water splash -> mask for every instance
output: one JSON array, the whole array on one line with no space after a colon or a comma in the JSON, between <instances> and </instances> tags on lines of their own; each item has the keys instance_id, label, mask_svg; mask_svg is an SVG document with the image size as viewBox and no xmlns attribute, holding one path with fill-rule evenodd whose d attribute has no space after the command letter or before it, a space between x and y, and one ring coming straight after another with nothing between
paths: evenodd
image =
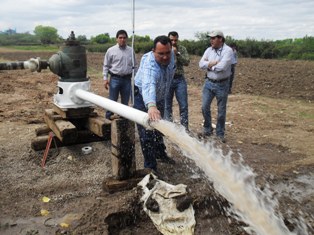
<instances>
[{"instance_id":1,"label":"water splash","mask_svg":"<svg viewBox=\"0 0 314 235\"><path fill-rule=\"evenodd\" d=\"M231 158L231 153L224 155L221 149L215 148L212 143L206 144L192 137L186 133L183 127L179 127L173 123L162 120L158 122L150 123L153 127L161 132L181 149L186 156L194 161L198 167L204 171L204 172L214 184L214 188L226 199L232 204L232 212L236 215L235 217L243 221L251 226L248 230L250 232L254 231L257 235L294 235L298 234L290 231L285 225L281 217L275 213L275 208L278 204L277 200L271 199L268 190L262 191L255 185L255 176L253 172L249 167L244 165L240 162L234 163ZM302 234L307 235L306 229L303 229Z\"/></svg>"}]
</instances>

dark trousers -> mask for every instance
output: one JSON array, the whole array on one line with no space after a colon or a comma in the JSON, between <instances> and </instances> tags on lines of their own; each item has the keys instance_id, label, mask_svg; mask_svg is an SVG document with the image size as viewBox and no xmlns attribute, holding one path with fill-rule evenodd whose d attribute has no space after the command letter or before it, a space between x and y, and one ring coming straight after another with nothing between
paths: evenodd
<instances>
[{"instance_id":1,"label":"dark trousers","mask_svg":"<svg viewBox=\"0 0 314 235\"><path fill-rule=\"evenodd\" d=\"M142 125L137 124L138 132L139 134L141 147L144 158L144 167L152 169L157 171L157 163L156 158L162 158L167 156L166 151L166 147L164 143L163 136L159 131L155 130L149 130L145 129ZM148 111L145 106L142 95L139 92L137 87L135 87L134 92L134 108L146 112ZM164 109L164 101L157 103L157 107L160 112L163 117Z\"/></svg>"},{"instance_id":2,"label":"dark trousers","mask_svg":"<svg viewBox=\"0 0 314 235\"><path fill-rule=\"evenodd\" d=\"M173 99L174 95L175 95L179 105L180 118L180 122L188 131L188 98L187 87L187 83L184 76L180 74L180 76L172 80L172 81L169 92L166 98L166 100L165 119L169 121L173 121L172 106L173 108Z\"/></svg>"},{"instance_id":3,"label":"dark trousers","mask_svg":"<svg viewBox=\"0 0 314 235\"><path fill-rule=\"evenodd\" d=\"M231 73L229 81L229 91L233 90L232 89L232 87L235 75L235 68L236 64L232 64L231 67Z\"/></svg>"}]
</instances>

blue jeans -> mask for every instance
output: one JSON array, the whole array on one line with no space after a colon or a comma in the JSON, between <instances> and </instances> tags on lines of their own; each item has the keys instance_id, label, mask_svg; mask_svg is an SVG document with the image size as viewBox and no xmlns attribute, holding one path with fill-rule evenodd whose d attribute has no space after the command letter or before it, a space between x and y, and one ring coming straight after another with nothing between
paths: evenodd
<instances>
[{"instance_id":1,"label":"blue jeans","mask_svg":"<svg viewBox=\"0 0 314 235\"><path fill-rule=\"evenodd\" d=\"M156 157L167 157L166 151L166 147L164 143L163 136L159 131L155 130L147 130L141 125L137 124L138 132L139 134L141 147L144 158L144 167L152 169L157 171L157 164ZM134 108L135 108L144 112L148 111L145 106L142 95L139 92L137 87L135 87L134 92ZM163 116L164 105L164 101L157 103L157 107Z\"/></svg>"},{"instance_id":2,"label":"blue jeans","mask_svg":"<svg viewBox=\"0 0 314 235\"><path fill-rule=\"evenodd\" d=\"M131 79L116 77L117 76L112 76L110 80L109 87L109 99L115 101L117 101L120 93L121 97L121 103L127 106L130 98L131 90ZM113 113L110 111L107 111L106 113L106 117L108 120Z\"/></svg>"},{"instance_id":3,"label":"blue jeans","mask_svg":"<svg viewBox=\"0 0 314 235\"><path fill-rule=\"evenodd\" d=\"M211 104L215 96L216 97L218 109L216 129L216 135L220 137L224 137L225 131L226 111L227 103L229 88L229 79L226 80L220 83L214 83L206 79L205 83L203 87L202 102L202 111L204 119L204 133L211 134L213 131L211 119Z\"/></svg>"},{"instance_id":4,"label":"blue jeans","mask_svg":"<svg viewBox=\"0 0 314 235\"><path fill-rule=\"evenodd\" d=\"M180 122L188 131L188 101L187 84L184 76L183 75L176 78L174 78L171 84L169 92L166 98L165 109L165 119L169 121L173 120L172 110L173 104L173 99L174 95L175 95L179 105L180 118Z\"/></svg>"}]
</instances>

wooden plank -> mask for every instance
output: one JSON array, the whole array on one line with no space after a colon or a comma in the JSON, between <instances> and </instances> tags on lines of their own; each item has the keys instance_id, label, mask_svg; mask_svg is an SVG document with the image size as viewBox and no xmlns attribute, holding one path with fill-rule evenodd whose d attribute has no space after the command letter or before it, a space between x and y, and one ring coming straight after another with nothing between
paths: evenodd
<instances>
[{"instance_id":1,"label":"wooden plank","mask_svg":"<svg viewBox=\"0 0 314 235\"><path fill-rule=\"evenodd\" d=\"M76 141L77 142L73 143L66 144L62 142L56 137L54 137L54 141L55 140L58 147L67 146L77 144L82 144L86 143L104 141L109 140L109 138L104 137L100 137L94 134L88 130L82 130L77 132L78 136ZM37 136L31 140L31 148L36 151L44 150L46 147L48 139L48 135L43 135L41 136ZM51 147L52 148L56 147L55 146L54 142L52 142Z\"/></svg>"},{"instance_id":2,"label":"wooden plank","mask_svg":"<svg viewBox=\"0 0 314 235\"><path fill-rule=\"evenodd\" d=\"M111 178L109 178L104 180L102 185L105 192L113 193L115 192L127 190L131 189L137 186L137 184L143 179L141 178L136 178L124 180L119 180Z\"/></svg>"},{"instance_id":3,"label":"wooden plank","mask_svg":"<svg viewBox=\"0 0 314 235\"><path fill-rule=\"evenodd\" d=\"M31 140L31 148L36 151L45 150L48 140L49 135L40 135L42 136L37 136ZM52 140L51 148L55 148L55 142L57 145L57 147L60 147L64 145L62 143L57 137L53 137L53 142Z\"/></svg>"},{"instance_id":4,"label":"wooden plank","mask_svg":"<svg viewBox=\"0 0 314 235\"><path fill-rule=\"evenodd\" d=\"M134 177L129 179L124 180L120 180L113 178L108 178L103 181L102 186L103 190L106 192L112 193L120 191L127 190L131 189L137 186L137 185L147 174L151 173L151 169L139 169L141 170L136 170L134 173Z\"/></svg>"},{"instance_id":5,"label":"wooden plank","mask_svg":"<svg viewBox=\"0 0 314 235\"><path fill-rule=\"evenodd\" d=\"M35 129L36 136L48 135L48 134L51 130L48 126L44 125L46 126L42 126Z\"/></svg>"},{"instance_id":6,"label":"wooden plank","mask_svg":"<svg viewBox=\"0 0 314 235\"><path fill-rule=\"evenodd\" d=\"M86 118L88 117L98 115L92 111L94 111L94 107L75 108L68 108L70 109L65 108L61 108L54 104L52 109L64 119L79 118Z\"/></svg>"},{"instance_id":7,"label":"wooden plank","mask_svg":"<svg viewBox=\"0 0 314 235\"><path fill-rule=\"evenodd\" d=\"M113 176L117 179L122 180L127 179L132 177L136 169L135 156L135 127L134 123L126 119L116 119L111 122L111 146L112 166Z\"/></svg>"},{"instance_id":8,"label":"wooden plank","mask_svg":"<svg viewBox=\"0 0 314 235\"><path fill-rule=\"evenodd\" d=\"M48 118L55 121L56 120L63 120L62 116L61 116L52 109L46 109L44 115L50 117Z\"/></svg>"},{"instance_id":9,"label":"wooden plank","mask_svg":"<svg viewBox=\"0 0 314 235\"><path fill-rule=\"evenodd\" d=\"M92 117L88 118L86 125L86 128L90 130L92 132L100 137L110 136L111 134L111 121L108 120L103 117L97 116L96 117Z\"/></svg>"},{"instance_id":10,"label":"wooden plank","mask_svg":"<svg viewBox=\"0 0 314 235\"><path fill-rule=\"evenodd\" d=\"M50 110L45 110L45 112L44 119L47 125L54 133L58 138L60 141L66 144L75 143L77 139L77 135L78 136L76 127L69 121L63 120L61 116L55 113L53 110L49 109Z\"/></svg>"}]
</instances>

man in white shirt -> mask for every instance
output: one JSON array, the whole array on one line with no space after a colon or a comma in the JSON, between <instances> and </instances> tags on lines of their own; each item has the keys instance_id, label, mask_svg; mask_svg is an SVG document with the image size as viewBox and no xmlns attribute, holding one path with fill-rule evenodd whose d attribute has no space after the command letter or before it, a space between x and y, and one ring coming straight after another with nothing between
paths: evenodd
<instances>
[{"instance_id":1,"label":"man in white shirt","mask_svg":"<svg viewBox=\"0 0 314 235\"><path fill-rule=\"evenodd\" d=\"M223 32L219 30L215 30L209 34L211 47L207 48L199 63L200 68L206 71L206 77L205 82L203 87L202 98L202 111L204 119L203 133L201 133L201 137L205 137L213 135L213 129L211 119L211 104L214 98L216 98L218 107L218 111L216 129L216 135L221 142L225 143L225 129L226 113L227 103L229 88L229 80L231 73L231 68L233 53L232 49L227 45L225 43L225 38Z\"/></svg>"},{"instance_id":2,"label":"man in white shirt","mask_svg":"<svg viewBox=\"0 0 314 235\"><path fill-rule=\"evenodd\" d=\"M119 30L116 34L116 38L117 44L109 48L106 53L104 59L103 69L103 73L104 85L107 91L109 87L109 100L117 101L120 93L122 104L128 105L129 100L131 92L131 83L133 68L133 60L136 68L136 65L135 55L132 48L127 45L128 33L124 30ZM111 120L117 117L112 112L108 111L106 113L106 118Z\"/></svg>"}]
</instances>

